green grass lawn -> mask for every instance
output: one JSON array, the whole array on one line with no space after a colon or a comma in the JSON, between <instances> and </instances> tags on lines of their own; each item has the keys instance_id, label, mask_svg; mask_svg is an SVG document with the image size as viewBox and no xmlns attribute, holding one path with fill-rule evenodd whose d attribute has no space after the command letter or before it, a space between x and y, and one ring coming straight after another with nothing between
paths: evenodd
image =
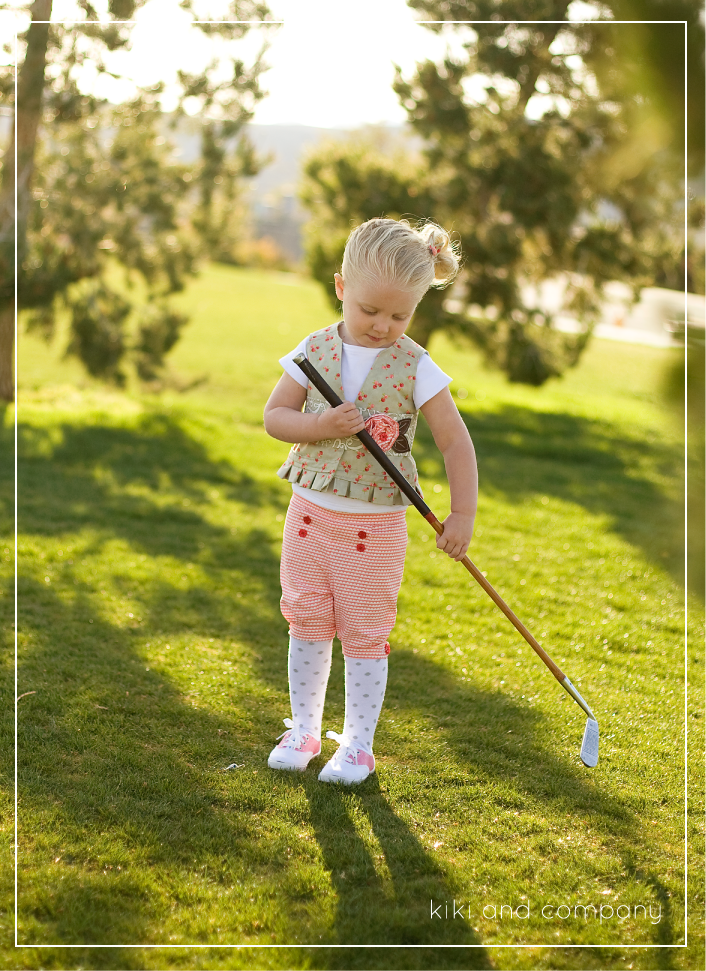
<instances>
[{"instance_id":1,"label":"green grass lawn","mask_svg":"<svg viewBox=\"0 0 706 971\"><path fill-rule=\"evenodd\" d=\"M315 776L336 747L331 741L303 775L272 772L265 761L288 711L287 626L279 612L279 548L289 488L274 475L288 448L264 435L261 408L280 372L276 359L332 317L317 284L291 276L212 267L180 299L195 317L171 358L183 381L208 378L188 393L117 393L89 381L53 347L23 335L20 344L19 445L20 462L18 738L19 807L18 940L29 947L14 950L11 867L5 867L2 968L305 968L694 969L703 967L703 707L702 606L691 601L688 652L684 651L683 464L679 425L659 391L672 352L595 340L576 369L541 390L510 385L481 366L475 353L436 338L431 354L454 378L452 388L478 451L481 486L477 531L469 554L583 693L599 719L602 749L597 769L586 770L578 758L585 717L467 573L435 549L433 532L412 509L408 514L410 544L391 653L388 691L376 738L377 773L352 791L321 784ZM12 735L12 462L2 463L5 509L5 726ZM442 464L425 425L414 444L425 494L439 517L448 512L449 496ZM341 730L344 701L341 650L335 650L323 727ZM5 751L5 860L12 862L12 753ZM12 454L13 414L4 416L6 455ZM689 881L685 904L684 829L689 835ZM685 730L689 745L689 801L685 807Z\"/></svg>"}]
</instances>

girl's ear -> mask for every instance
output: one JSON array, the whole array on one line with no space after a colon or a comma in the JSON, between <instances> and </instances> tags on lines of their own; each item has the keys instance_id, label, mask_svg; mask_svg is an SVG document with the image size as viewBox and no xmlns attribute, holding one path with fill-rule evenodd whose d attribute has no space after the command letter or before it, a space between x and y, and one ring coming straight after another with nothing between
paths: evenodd
<instances>
[{"instance_id":1,"label":"girl's ear","mask_svg":"<svg viewBox=\"0 0 706 971\"><path fill-rule=\"evenodd\" d=\"M335 288L336 294L339 300L343 300L344 288L344 283L343 279L340 274L336 273L335 272L334 277Z\"/></svg>"}]
</instances>

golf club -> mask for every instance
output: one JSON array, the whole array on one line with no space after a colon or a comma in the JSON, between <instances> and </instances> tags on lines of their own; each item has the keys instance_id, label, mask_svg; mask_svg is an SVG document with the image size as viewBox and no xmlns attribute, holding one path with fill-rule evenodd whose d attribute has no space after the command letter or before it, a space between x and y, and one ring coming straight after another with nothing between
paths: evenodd
<instances>
[{"instance_id":1,"label":"golf club","mask_svg":"<svg viewBox=\"0 0 706 971\"><path fill-rule=\"evenodd\" d=\"M461 561L463 565L501 610L549 669L556 679L588 716L584 732L580 755L583 764L589 767L595 767L598 760L599 734L598 723L590 708L575 687L495 590L466 554ZM367 430L363 429L356 436L415 507L439 535L443 534L443 526L419 494L389 459ZM331 406L336 407L344 403L304 354L300 353L292 359Z\"/></svg>"}]
</instances>

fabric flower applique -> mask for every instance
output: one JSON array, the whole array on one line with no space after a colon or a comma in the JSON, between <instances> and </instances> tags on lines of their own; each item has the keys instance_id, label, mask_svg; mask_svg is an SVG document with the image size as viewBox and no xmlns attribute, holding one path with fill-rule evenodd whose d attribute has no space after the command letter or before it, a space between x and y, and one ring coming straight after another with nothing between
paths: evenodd
<instances>
[{"instance_id":1,"label":"fabric flower applique","mask_svg":"<svg viewBox=\"0 0 706 971\"><path fill-rule=\"evenodd\" d=\"M389 451L394 445L400 434L400 429L397 421L388 415L376 414L369 417L365 422L365 427L373 439L380 447L385 452Z\"/></svg>"},{"instance_id":2,"label":"fabric flower applique","mask_svg":"<svg viewBox=\"0 0 706 971\"><path fill-rule=\"evenodd\" d=\"M403 418L398 422L389 415L373 415L366 423L366 427L374 439L384 451L392 451L396 454L404 454L411 452L411 447L407 436L412 420L411 418ZM368 422L375 418L384 419L392 434L393 430L393 424L397 429L397 434L391 442L384 444L376 438L376 433L369 428Z\"/></svg>"}]
</instances>

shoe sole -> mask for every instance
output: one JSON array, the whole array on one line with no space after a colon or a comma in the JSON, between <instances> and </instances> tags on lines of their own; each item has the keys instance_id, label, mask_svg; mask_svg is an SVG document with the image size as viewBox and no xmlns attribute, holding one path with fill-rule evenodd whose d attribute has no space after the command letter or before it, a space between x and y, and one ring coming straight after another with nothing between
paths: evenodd
<instances>
[{"instance_id":1,"label":"shoe sole","mask_svg":"<svg viewBox=\"0 0 706 971\"><path fill-rule=\"evenodd\" d=\"M268 761L268 767L273 769L304 772L308 765L308 761L304 766L299 766L286 762L280 762L270 758ZM312 759L318 757L312 755Z\"/></svg>"},{"instance_id":2,"label":"shoe sole","mask_svg":"<svg viewBox=\"0 0 706 971\"><path fill-rule=\"evenodd\" d=\"M338 776L324 776L323 773L319 774L318 780L323 782L336 784L338 783L349 786L361 784L363 782L373 774L373 772L369 772L363 779L357 780L348 780Z\"/></svg>"},{"instance_id":3,"label":"shoe sole","mask_svg":"<svg viewBox=\"0 0 706 971\"><path fill-rule=\"evenodd\" d=\"M268 767L275 770L296 771L303 772L307 766L297 766L289 764L274 762L268 760Z\"/></svg>"}]
</instances>

